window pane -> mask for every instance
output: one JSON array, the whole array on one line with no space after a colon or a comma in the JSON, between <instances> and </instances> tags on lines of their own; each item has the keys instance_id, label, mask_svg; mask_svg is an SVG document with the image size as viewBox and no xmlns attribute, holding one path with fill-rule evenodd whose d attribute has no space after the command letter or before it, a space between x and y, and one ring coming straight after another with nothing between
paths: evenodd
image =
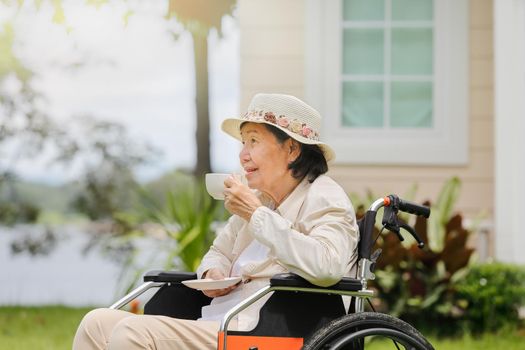
<instances>
[{"instance_id":1,"label":"window pane","mask_svg":"<svg viewBox=\"0 0 525 350\"><path fill-rule=\"evenodd\" d=\"M432 127L433 119L432 83L428 82L391 82L391 101L390 118L392 127L428 128Z\"/></svg>"},{"instance_id":2,"label":"window pane","mask_svg":"<svg viewBox=\"0 0 525 350\"><path fill-rule=\"evenodd\" d=\"M352 127L383 127L383 82L345 82L343 85L342 112L343 110L342 121L343 126Z\"/></svg>"},{"instance_id":3,"label":"window pane","mask_svg":"<svg viewBox=\"0 0 525 350\"><path fill-rule=\"evenodd\" d=\"M433 71L433 34L432 29L424 29L392 28L391 73L395 75L411 74L418 75L432 75Z\"/></svg>"},{"instance_id":4,"label":"window pane","mask_svg":"<svg viewBox=\"0 0 525 350\"><path fill-rule=\"evenodd\" d=\"M383 74L383 49L384 33L382 29L345 29L343 35L343 74Z\"/></svg>"},{"instance_id":5,"label":"window pane","mask_svg":"<svg viewBox=\"0 0 525 350\"><path fill-rule=\"evenodd\" d=\"M384 20L384 0L345 0L343 4L343 12L345 21L352 21L375 20Z\"/></svg>"},{"instance_id":6,"label":"window pane","mask_svg":"<svg viewBox=\"0 0 525 350\"><path fill-rule=\"evenodd\" d=\"M392 0L392 20L433 20L433 0Z\"/></svg>"}]
</instances>

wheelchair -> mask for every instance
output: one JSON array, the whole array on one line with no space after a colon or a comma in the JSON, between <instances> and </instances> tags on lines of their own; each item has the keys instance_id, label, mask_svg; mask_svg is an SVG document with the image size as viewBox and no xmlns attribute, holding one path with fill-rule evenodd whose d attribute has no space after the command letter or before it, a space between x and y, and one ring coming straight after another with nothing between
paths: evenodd
<instances>
[{"instance_id":1,"label":"wheelchair","mask_svg":"<svg viewBox=\"0 0 525 350\"><path fill-rule=\"evenodd\" d=\"M414 229L398 219L399 211L426 217L430 216L430 208L406 201L394 194L375 200L358 223L360 231L360 239L358 245L358 266L356 278L345 277L337 283L328 287L319 287L292 273L279 274L272 277L268 285L260 289L228 311L222 319L218 335L217 350L324 350L371 349L376 338L385 339L396 349L433 350L432 346L419 331L404 321L387 314L364 311L365 300L371 305L370 300L374 295L374 291L368 288L368 280L373 280L376 262L381 253L380 249L372 253L375 240L373 236L378 209L384 207L382 222L383 227L396 234L401 241L400 228L411 233L421 249L424 245ZM151 288L159 288L145 305L144 314L160 315L193 320L201 317L201 308L210 303L211 299L198 290L190 289L180 282L197 278L196 273L169 271L150 271L144 275L144 283L110 306L111 309L119 309ZM232 318L268 293L272 293L260 311L258 325L250 331L238 331L228 330L228 326ZM350 304L346 309L342 296L352 296Z\"/></svg>"}]
</instances>

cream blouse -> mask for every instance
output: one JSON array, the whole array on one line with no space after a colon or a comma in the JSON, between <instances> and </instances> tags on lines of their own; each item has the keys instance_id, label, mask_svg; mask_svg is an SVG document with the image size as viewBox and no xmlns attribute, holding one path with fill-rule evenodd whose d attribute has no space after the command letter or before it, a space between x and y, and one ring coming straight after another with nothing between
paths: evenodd
<instances>
[{"instance_id":1,"label":"cream blouse","mask_svg":"<svg viewBox=\"0 0 525 350\"><path fill-rule=\"evenodd\" d=\"M219 268L226 277L248 246L255 240L269 249L267 255L259 259L244 262L238 268L239 274L245 282L229 294L236 292L241 301L269 283L269 279L277 273L292 272L319 286L328 286L337 282L353 268L357 259L358 228L353 207L348 197L342 188L328 176L322 174L312 184L305 178L275 210L270 209L272 203L258 208L253 214L249 222L236 215L232 216L225 227L219 232L208 252L204 257L197 271L199 278L210 268ZM259 311L267 298L263 298L240 313L236 321L238 330L250 330L257 324Z\"/></svg>"}]
</instances>

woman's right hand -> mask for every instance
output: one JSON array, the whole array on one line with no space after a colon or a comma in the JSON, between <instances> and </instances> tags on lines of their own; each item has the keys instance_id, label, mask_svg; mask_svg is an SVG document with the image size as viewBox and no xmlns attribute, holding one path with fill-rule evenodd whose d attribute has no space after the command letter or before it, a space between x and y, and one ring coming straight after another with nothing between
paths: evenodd
<instances>
[{"instance_id":1,"label":"woman's right hand","mask_svg":"<svg viewBox=\"0 0 525 350\"><path fill-rule=\"evenodd\" d=\"M220 296L226 295L227 294L237 287L240 284L237 284L223 289L205 290L201 291L207 296L213 298ZM220 280L225 278L226 277L222 272L222 271L216 268L211 268L204 273L202 278L206 278L216 280Z\"/></svg>"},{"instance_id":2,"label":"woman's right hand","mask_svg":"<svg viewBox=\"0 0 525 350\"><path fill-rule=\"evenodd\" d=\"M226 179L224 182L225 188L223 192L225 196L224 204L226 209L232 214L237 215L249 222L253 213L259 207L263 205L257 195L246 185L241 180L239 176L234 174Z\"/></svg>"}]
</instances>

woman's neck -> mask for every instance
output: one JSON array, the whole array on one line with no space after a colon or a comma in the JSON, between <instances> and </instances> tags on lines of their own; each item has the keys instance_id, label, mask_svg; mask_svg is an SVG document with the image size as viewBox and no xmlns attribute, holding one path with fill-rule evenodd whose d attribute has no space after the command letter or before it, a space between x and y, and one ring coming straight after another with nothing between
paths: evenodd
<instances>
[{"instance_id":1,"label":"woman's neck","mask_svg":"<svg viewBox=\"0 0 525 350\"><path fill-rule=\"evenodd\" d=\"M291 176L286 178L283 182L280 183L278 187L269 191L263 191L263 193L271 199L274 203L276 208L280 206L284 201L293 191L301 181L301 179L297 179Z\"/></svg>"}]
</instances>

